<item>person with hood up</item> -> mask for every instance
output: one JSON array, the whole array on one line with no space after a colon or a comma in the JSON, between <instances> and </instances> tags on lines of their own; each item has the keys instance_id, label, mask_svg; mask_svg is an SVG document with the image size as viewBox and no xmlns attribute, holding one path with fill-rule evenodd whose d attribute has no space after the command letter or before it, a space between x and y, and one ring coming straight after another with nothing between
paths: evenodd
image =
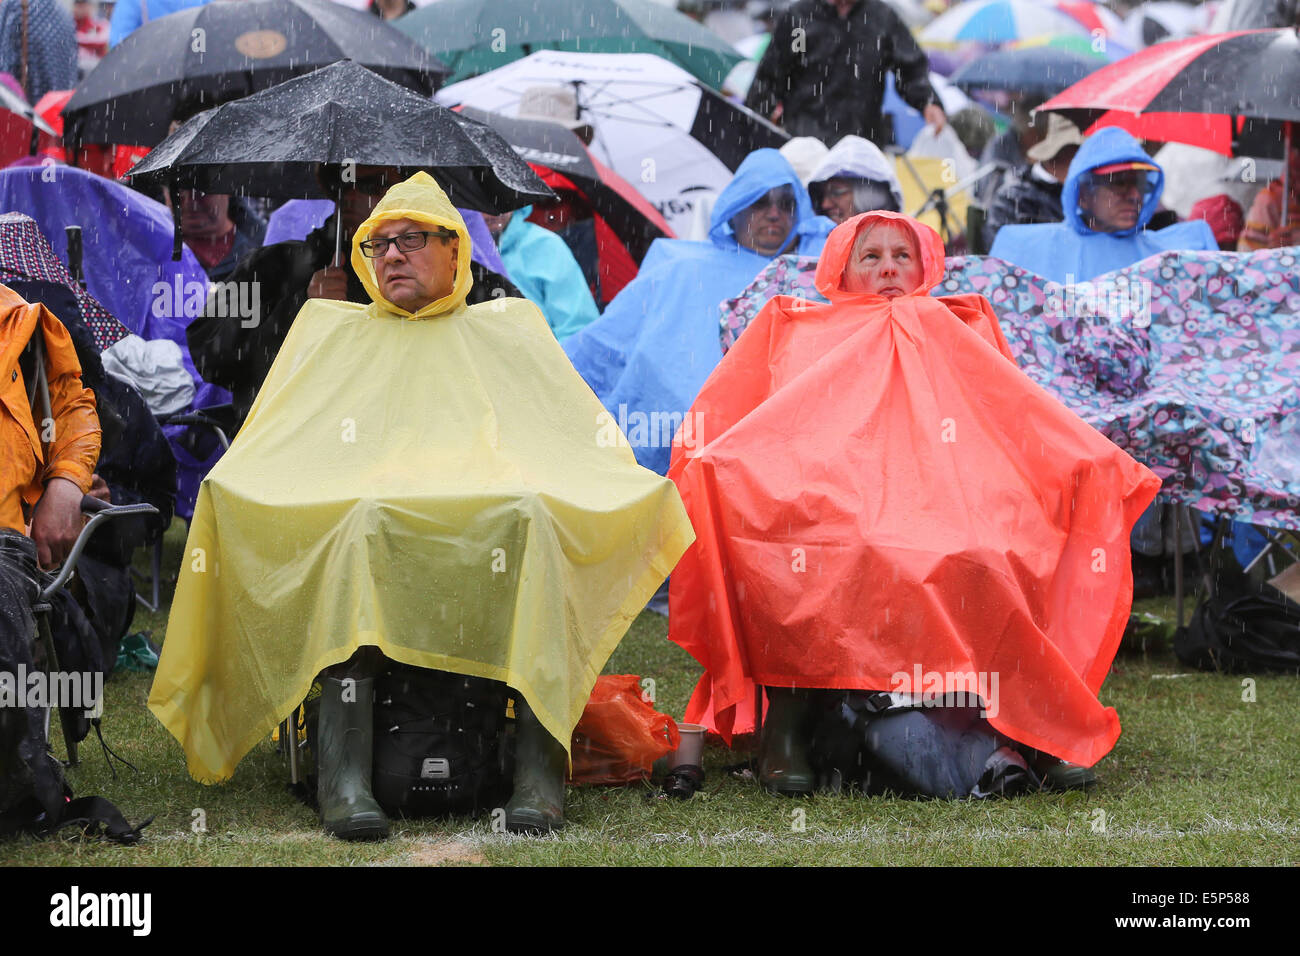
<instances>
[{"instance_id":1,"label":"person with hood up","mask_svg":"<svg viewBox=\"0 0 1300 956\"><path fill-rule=\"evenodd\" d=\"M944 272L944 244L932 229L897 213L862 214L836 227L821 257L815 283L829 305L781 296L769 302L704 385L690 412L708 442L699 450L675 445L669 477L676 481L698 537L671 577L669 636L706 668L684 718L714 727L725 739L752 729L755 684L765 686L770 706L762 725L759 771L764 786L778 793L807 794L815 784L808 743L816 688L886 693L882 727L893 709L937 708L945 695L977 692L988 724L974 760L930 795L969 794L1003 738L1053 757L1039 766L1057 786L1081 785L1088 772L1058 761L1091 766L1111 749L1121 731L1116 713L1096 699L1129 617L1132 582L1127 556L1128 530L1159 487L1158 479L1017 369L988 300L977 294L931 297Z\"/></svg>"},{"instance_id":2,"label":"person with hood up","mask_svg":"<svg viewBox=\"0 0 1300 956\"><path fill-rule=\"evenodd\" d=\"M303 700L321 671L318 799L326 831L350 840L386 836L389 822L371 793L373 676L384 658L409 665L500 681L514 689L519 723L513 797L505 809L508 829L532 833L562 827L566 751L597 676L637 613L694 537L672 484L638 466L623 441L601 441L599 404L571 367L536 305L509 296L469 307L470 241L464 221L432 178L423 171L390 189L353 236L351 264L370 296L369 304L312 298L298 313L239 436L202 486L149 707L183 745L191 774L205 783L227 779L245 753Z\"/></svg>"},{"instance_id":3,"label":"person with hood up","mask_svg":"<svg viewBox=\"0 0 1300 956\"><path fill-rule=\"evenodd\" d=\"M1159 206L1165 175L1129 132L1113 127L1099 131L1084 142L1069 167L1061 197L1064 222L1057 223L1002 226L997 235L989 254L1051 280L1064 283L1089 280L1108 271L1126 267L1157 253L1170 250L1217 251L1219 246L1205 221L1181 222L1153 232L1146 228Z\"/></svg>"},{"instance_id":4,"label":"person with hood up","mask_svg":"<svg viewBox=\"0 0 1300 956\"><path fill-rule=\"evenodd\" d=\"M718 333L721 302L739 293L768 262L787 251L816 256L832 224L814 213L806 191L789 163L775 149L759 149L744 160L715 203L708 241L658 239L652 244L635 279L613 300L601 318L564 342L565 352L629 440L640 464L661 474L666 473L674 433L702 384L722 356Z\"/></svg>"},{"instance_id":5,"label":"person with hood up","mask_svg":"<svg viewBox=\"0 0 1300 956\"><path fill-rule=\"evenodd\" d=\"M842 138L820 163L809 181L809 191L814 207L838 225L857 214L878 209L900 212L903 205L902 189L892 164L875 144L858 136L850 135Z\"/></svg>"},{"instance_id":6,"label":"person with hood up","mask_svg":"<svg viewBox=\"0 0 1300 956\"><path fill-rule=\"evenodd\" d=\"M558 234L528 221L533 207L528 207L498 216L485 215L484 219L497 245L505 270L524 297L538 305L556 337L561 342L596 320L599 314L583 272L566 243Z\"/></svg>"}]
</instances>

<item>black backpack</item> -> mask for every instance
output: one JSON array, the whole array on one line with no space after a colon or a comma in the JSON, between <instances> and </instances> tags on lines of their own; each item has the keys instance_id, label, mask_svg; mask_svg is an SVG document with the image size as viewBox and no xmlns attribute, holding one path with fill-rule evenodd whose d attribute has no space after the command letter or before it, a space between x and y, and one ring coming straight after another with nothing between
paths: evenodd
<instances>
[{"instance_id":1,"label":"black backpack","mask_svg":"<svg viewBox=\"0 0 1300 956\"><path fill-rule=\"evenodd\" d=\"M505 805L511 794L513 783L513 728L506 714L511 692L499 681L390 663L375 680L374 733L372 790L377 801L388 813L409 817L475 814Z\"/></svg>"},{"instance_id":2,"label":"black backpack","mask_svg":"<svg viewBox=\"0 0 1300 956\"><path fill-rule=\"evenodd\" d=\"M1253 594L1243 580L1226 587L1221 583L1215 596L1202 599L1194 611L1189 625L1176 633L1173 646L1178 659L1187 666L1226 673L1253 673L1261 671L1300 673L1300 606L1269 586Z\"/></svg>"}]
</instances>

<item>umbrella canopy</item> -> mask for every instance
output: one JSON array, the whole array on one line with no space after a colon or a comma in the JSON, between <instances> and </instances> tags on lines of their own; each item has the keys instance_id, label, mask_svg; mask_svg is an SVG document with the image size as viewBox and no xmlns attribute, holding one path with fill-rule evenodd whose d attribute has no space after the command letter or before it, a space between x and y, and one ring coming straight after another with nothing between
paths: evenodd
<instances>
[{"instance_id":1,"label":"umbrella canopy","mask_svg":"<svg viewBox=\"0 0 1300 956\"><path fill-rule=\"evenodd\" d=\"M437 94L440 102L515 115L524 93L537 86L567 86L575 91L580 111L578 118L595 128L590 153L633 185L655 206L679 236L689 233L694 199L701 192L720 192L744 158L757 148L781 146L789 136L756 114L725 99L673 64L650 54L595 54L542 51L470 80L448 86Z\"/></svg>"},{"instance_id":2,"label":"umbrella canopy","mask_svg":"<svg viewBox=\"0 0 1300 956\"><path fill-rule=\"evenodd\" d=\"M1227 155L1248 155L1279 158L1283 155L1282 121L1300 121L1300 42L1294 29L1275 29L1208 35L1161 43L1101 69L1043 104L1039 110L1061 112L1086 131L1115 124L1144 139L1190 143Z\"/></svg>"},{"instance_id":3,"label":"umbrella canopy","mask_svg":"<svg viewBox=\"0 0 1300 956\"><path fill-rule=\"evenodd\" d=\"M1047 49L1059 51L1091 59L1100 65L1121 60L1130 53L1119 47L1106 44L1098 44L1090 37L1074 34L1054 34L1027 38L1007 44L1004 49L1014 50L1029 49Z\"/></svg>"},{"instance_id":4,"label":"umbrella canopy","mask_svg":"<svg viewBox=\"0 0 1300 956\"><path fill-rule=\"evenodd\" d=\"M1093 58L1046 47L1027 47L1018 49L1004 49L987 54L961 68L950 77L950 82L964 90L993 89L1024 92L1041 98L1055 94L1078 82L1104 64Z\"/></svg>"},{"instance_id":5,"label":"umbrella canopy","mask_svg":"<svg viewBox=\"0 0 1300 956\"><path fill-rule=\"evenodd\" d=\"M631 184L592 158L580 139L571 131L559 124L508 116L463 106L461 113L498 131L521 157L531 164L559 174L583 194L596 213L606 220L638 263L654 239L674 235L668 224L649 202L639 195Z\"/></svg>"},{"instance_id":6,"label":"umbrella canopy","mask_svg":"<svg viewBox=\"0 0 1300 956\"><path fill-rule=\"evenodd\" d=\"M647 0L570 0L540 4L533 0L443 0L398 19L394 25L452 66L456 80L487 72L542 49L592 53L650 53L669 60L714 89L719 89L728 73L743 58L719 36L684 15Z\"/></svg>"},{"instance_id":7,"label":"umbrella canopy","mask_svg":"<svg viewBox=\"0 0 1300 956\"><path fill-rule=\"evenodd\" d=\"M206 5L183 10L144 24L113 49L79 86L64 110L68 139L74 143L105 142L152 146L164 140L177 109L193 103L209 105L243 97L348 57L405 86L430 95L437 87L447 69L418 44L375 16L325 0L216 0Z\"/></svg>"},{"instance_id":8,"label":"umbrella canopy","mask_svg":"<svg viewBox=\"0 0 1300 956\"><path fill-rule=\"evenodd\" d=\"M1089 30L1079 19L1054 5L1025 0L968 0L940 15L922 30L919 36L923 44L952 44L969 42L997 45L1028 37L1047 34L1088 34Z\"/></svg>"},{"instance_id":9,"label":"umbrella canopy","mask_svg":"<svg viewBox=\"0 0 1300 956\"><path fill-rule=\"evenodd\" d=\"M540 200L553 199L554 195L499 134L470 118L461 116L348 60L194 116L156 148L129 174L134 183L164 183L211 192L292 198L332 198L317 181L316 170L322 166L393 166L412 171L425 169L435 176L456 205L497 214Z\"/></svg>"}]
</instances>

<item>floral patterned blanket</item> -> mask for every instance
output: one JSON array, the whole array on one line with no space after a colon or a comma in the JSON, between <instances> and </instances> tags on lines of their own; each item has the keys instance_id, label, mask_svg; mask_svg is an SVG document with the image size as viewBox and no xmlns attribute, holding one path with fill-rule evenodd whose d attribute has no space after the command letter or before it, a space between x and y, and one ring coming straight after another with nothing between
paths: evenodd
<instances>
[{"instance_id":1,"label":"floral patterned blanket","mask_svg":"<svg viewBox=\"0 0 1300 956\"><path fill-rule=\"evenodd\" d=\"M991 302L1021 370L1163 479L1162 498L1251 523L1300 530L1300 257L1300 249L1293 247L1252 253L1168 252L1091 280L1061 285L991 257L948 258L946 276L933 294L981 293ZM721 338L724 353L769 299L781 293L825 302L812 285L817 259L784 256L773 261L739 297L722 303Z\"/></svg>"}]
</instances>

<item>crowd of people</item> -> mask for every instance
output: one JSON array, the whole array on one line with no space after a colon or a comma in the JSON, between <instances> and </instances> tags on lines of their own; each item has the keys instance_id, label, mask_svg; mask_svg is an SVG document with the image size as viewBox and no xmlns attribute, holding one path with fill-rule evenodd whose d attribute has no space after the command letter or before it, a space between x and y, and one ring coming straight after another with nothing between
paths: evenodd
<instances>
[{"instance_id":1,"label":"crowd of people","mask_svg":"<svg viewBox=\"0 0 1300 956\"><path fill-rule=\"evenodd\" d=\"M1135 563L1169 553L1170 516L1154 503L1160 480L1020 373L989 303L979 295L936 296L947 254L979 250L1056 283L1084 282L1162 252L1244 252L1300 244L1300 152L1254 188L1165 169L1159 147L1112 127L1090 133L1013 97L1000 134L971 105L950 116L911 31L884 0L801 0L751 6L772 30L744 103L794 137L746 156L720 193L698 199L696 237L656 239L637 262L579 190L557 186L555 199L495 214L456 208L430 174L379 165L320 170L318 187L338 201L274 201L184 188L130 201L152 204L153 228L172 215L201 274L200 301L179 335L138 344L56 255L41 215L0 216L0 408L0 671L33 666L37 584L67 555L82 525L83 496L156 505L158 516L123 528L90 552L62 626L94 641L98 669L110 671L132 622L132 553L155 544L175 512L191 524L181 572L149 706L182 745L195 778L219 781L319 683L318 799L325 831L348 840L384 837L391 825L371 789L373 681L387 661L487 678L511 687L520 732L509 829L537 834L563 826L565 752L594 680L637 612L669 602L669 638L693 654L703 672L685 715L726 739L759 729L757 777L774 794L811 794L829 767L868 766L862 788L954 797L1085 786L1119 735L1118 715L1096 699L1129 617ZM118 0L111 13L79 0L71 17L56 0L0 0L0 79L30 101L67 88L141 24L204 0ZM990 171L970 189L986 214L969 236L943 236L907 212L884 101L887 77L935 138L948 127L967 162ZM163 431L178 406L147 384L173 372L230 395L225 454L197 429ZM776 283L733 345L720 336L720 308L777 267L815 261L818 302L781 295ZM538 87L518 115L557 121L590 145L594 131L565 87ZM0 776L42 779L47 759L0 713ZM827 752L827 728L843 718L862 732L860 753ZM921 681L928 673L981 675L980 693L965 702L951 680ZM177 484L177 458L208 476L188 502ZM55 161L53 151L0 175L35 179ZM412 11L410 0L374 0L369 10L386 21ZM257 290L253 314L228 307L246 289ZM43 361L48 409L37 403ZM1161 201L1176 190L1184 217Z\"/></svg>"}]
</instances>

